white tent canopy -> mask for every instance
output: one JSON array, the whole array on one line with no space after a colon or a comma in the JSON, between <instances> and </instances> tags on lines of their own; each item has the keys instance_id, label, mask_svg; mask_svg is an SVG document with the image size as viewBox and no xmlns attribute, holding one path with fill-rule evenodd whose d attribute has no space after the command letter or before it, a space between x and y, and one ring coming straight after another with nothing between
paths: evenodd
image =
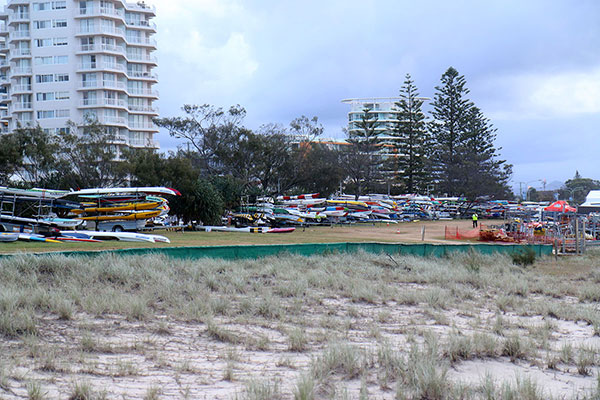
<instances>
[{"instance_id":1,"label":"white tent canopy","mask_svg":"<svg viewBox=\"0 0 600 400\"><path fill-rule=\"evenodd\" d=\"M600 207L600 190L593 190L588 193L588 194L585 201L580 207Z\"/></svg>"}]
</instances>

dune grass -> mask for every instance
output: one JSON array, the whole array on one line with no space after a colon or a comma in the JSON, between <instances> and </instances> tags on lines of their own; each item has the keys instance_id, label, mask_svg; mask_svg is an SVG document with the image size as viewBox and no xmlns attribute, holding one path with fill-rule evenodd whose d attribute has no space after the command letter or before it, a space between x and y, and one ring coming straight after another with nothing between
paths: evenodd
<instances>
[{"instance_id":1,"label":"dune grass","mask_svg":"<svg viewBox=\"0 0 600 400\"><path fill-rule=\"evenodd\" d=\"M573 269L558 275L554 260L546 259L527 267L515 265L509 257L464 253L438 259L378 255L359 253L309 257L293 256L237 261L213 260L175 260L162 256L101 256L93 258L18 255L0 262L0 394L10 397L17 392L34 399L51 389L72 393L70 398L113 398L117 394L94 391L111 379L127 385L156 368L174 376L181 393L225 381L232 397L247 399L276 398L310 399L356 397L393 392L396 399L417 399L552 398L536 382L523 378L508 381L489 377L476 384L466 384L452 378L452 371L469 361L499 360L518 365L532 365L592 380L598 373L600 350L590 342L574 345L559 340L559 324L570 323L594 337L600 318L591 284L600 281L600 254L594 253L569 261ZM205 348L226 356L214 358L202 366L170 357L171 337L187 341L184 348ZM168 390L156 391L151 384L140 396L164 399ZM252 375L254 358L271 367L262 375ZM595 398L594 390L572 392L580 399ZM23 371L35 371L36 378L23 379ZM207 375L203 369L214 367L218 371ZM114 338L120 331L126 340Z\"/></svg>"}]
</instances>

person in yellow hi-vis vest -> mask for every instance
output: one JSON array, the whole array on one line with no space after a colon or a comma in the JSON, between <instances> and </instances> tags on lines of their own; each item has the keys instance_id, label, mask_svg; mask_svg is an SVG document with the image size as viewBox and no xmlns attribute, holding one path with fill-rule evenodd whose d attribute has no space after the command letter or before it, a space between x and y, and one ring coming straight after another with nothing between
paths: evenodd
<instances>
[{"instance_id":1,"label":"person in yellow hi-vis vest","mask_svg":"<svg viewBox=\"0 0 600 400\"><path fill-rule=\"evenodd\" d=\"M472 216L473 225L473 229L474 228L478 227L478 216L475 212Z\"/></svg>"}]
</instances>

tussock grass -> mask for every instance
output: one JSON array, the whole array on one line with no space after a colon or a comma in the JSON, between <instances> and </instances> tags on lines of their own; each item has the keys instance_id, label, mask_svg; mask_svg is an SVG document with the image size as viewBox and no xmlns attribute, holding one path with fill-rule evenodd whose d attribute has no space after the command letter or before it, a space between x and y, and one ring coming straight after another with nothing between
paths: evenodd
<instances>
[{"instance_id":1,"label":"tussock grass","mask_svg":"<svg viewBox=\"0 0 600 400\"><path fill-rule=\"evenodd\" d=\"M144 395L143 400L159 400L162 393L162 390L157 386L152 386L146 390L146 392Z\"/></svg>"},{"instance_id":2,"label":"tussock grass","mask_svg":"<svg viewBox=\"0 0 600 400\"><path fill-rule=\"evenodd\" d=\"M246 383L244 393L240 396L236 396L236 400L277 400L282 398L280 387L280 383L276 381L272 382L263 380L251 380Z\"/></svg>"},{"instance_id":3,"label":"tussock grass","mask_svg":"<svg viewBox=\"0 0 600 400\"><path fill-rule=\"evenodd\" d=\"M43 391L43 390L39 382L31 382L27 383L27 399L30 400L41 400L45 399L47 393Z\"/></svg>"},{"instance_id":4,"label":"tussock grass","mask_svg":"<svg viewBox=\"0 0 600 400\"><path fill-rule=\"evenodd\" d=\"M95 400L99 397L95 394L90 384L82 381L83 382L73 382L71 392L67 400Z\"/></svg>"},{"instance_id":5,"label":"tussock grass","mask_svg":"<svg viewBox=\"0 0 600 400\"><path fill-rule=\"evenodd\" d=\"M297 382L296 387L294 390L294 400L314 400L316 396L315 389L316 391L316 383L312 375L303 372L300 376Z\"/></svg>"},{"instance_id":6,"label":"tussock grass","mask_svg":"<svg viewBox=\"0 0 600 400\"><path fill-rule=\"evenodd\" d=\"M306 350L308 344L308 340L302 328L296 327L289 332L288 337L288 350L295 352L302 352Z\"/></svg>"},{"instance_id":7,"label":"tussock grass","mask_svg":"<svg viewBox=\"0 0 600 400\"><path fill-rule=\"evenodd\" d=\"M238 335L226 329L219 326L212 321L207 323L207 334L213 339L221 342L233 344L239 344L243 343L243 339Z\"/></svg>"},{"instance_id":8,"label":"tussock grass","mask_svg":"<svg viewBox=\"0 0 600 400\"><path fill-rule=\"evenodd\" d=\"M360 348L353 345L338 343L329 346L317 357L312 360L311 365L311 373L317 380L322 381L333 375L339 375L346 379L354 379L360 376L366 369L368 365L368 361L366 352Z\"/></svg>"},{"instance_id":9,"label":"tussock grass","mask_svg":"<svg viewBox=\"0 0 600 400\"><path fill-rule=\"evenodd\" d=\"M521 338L518 334L514 334L504 339L502 347L502 355L510 358L511 362L515 362L518 360L526 360L530 356L532 352L531 343L527 340Z\"/></svg>"},{"instance_id":10,"label":"tussock grass","mask_svg":"<svg viewBox=\"0 0 600 400\"><path fill-rule=\"evenodd\" d=\"M12 308L8 309L0 310L0 335L10 339L13 338L24 335L36 335L38 332L37 323L37 319L34 312L31 308Z\"/></svg>"}]
</instances>

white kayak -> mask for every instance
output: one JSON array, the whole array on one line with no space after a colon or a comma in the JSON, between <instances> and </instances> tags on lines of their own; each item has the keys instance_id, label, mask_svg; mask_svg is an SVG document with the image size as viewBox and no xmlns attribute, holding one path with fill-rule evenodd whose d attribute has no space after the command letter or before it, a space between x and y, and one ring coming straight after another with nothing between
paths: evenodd
<instances>
[{"instance_id":1,"label":"white kayak","mask_svg":"<svg viewBox=\"0 0 600 400\"><path fill-rule=\"evenodd\" d=\"M19 238L19 234L17 233L9 233L3 232L1 233L0 234L0 242L14 242L18 240Z\"/></svg>"},{"instance_id":2,"label":"white kayak","mask_svg":"<svg viewBox=\"0 0 600 400\"><path fill-rule=\"evenodd\" d=\"M74 234L78 237L85 237L98 240L115 240L131 242L147 242L154 243L158 242L165 243L170 243L170 240L166 237L158 235L143 234L132 232L110 232L88 231L63 231L61 234L68 237Z\"/></svg>"},{"instance_id":3,"label":"white kayak","mask_svg":"<svg viewBox=\"0 0 600 400\"><path fill-rule=\"evenodd\" d=\"M59 228L75 228L83 224L84 221L80 219L74 219L54 218L43 218L43 221L49 223L58 227Z\"/></svg>"},{"instance_id":4,"label":"white kayak","mask_svg":"<svg viewBox=\"0 0 600 400\"><path fill-rule=\"evenodd\" d=\"M132 187L128 188L95 188L79 190L79 191L68 192L65 196L70 195L84 196L85 195L103 195L126 194L136 194L138 193L154 195L158 194L171 195L181 195L178 191L174 189L163 187Z\"/></svg>"}]
</instances>

